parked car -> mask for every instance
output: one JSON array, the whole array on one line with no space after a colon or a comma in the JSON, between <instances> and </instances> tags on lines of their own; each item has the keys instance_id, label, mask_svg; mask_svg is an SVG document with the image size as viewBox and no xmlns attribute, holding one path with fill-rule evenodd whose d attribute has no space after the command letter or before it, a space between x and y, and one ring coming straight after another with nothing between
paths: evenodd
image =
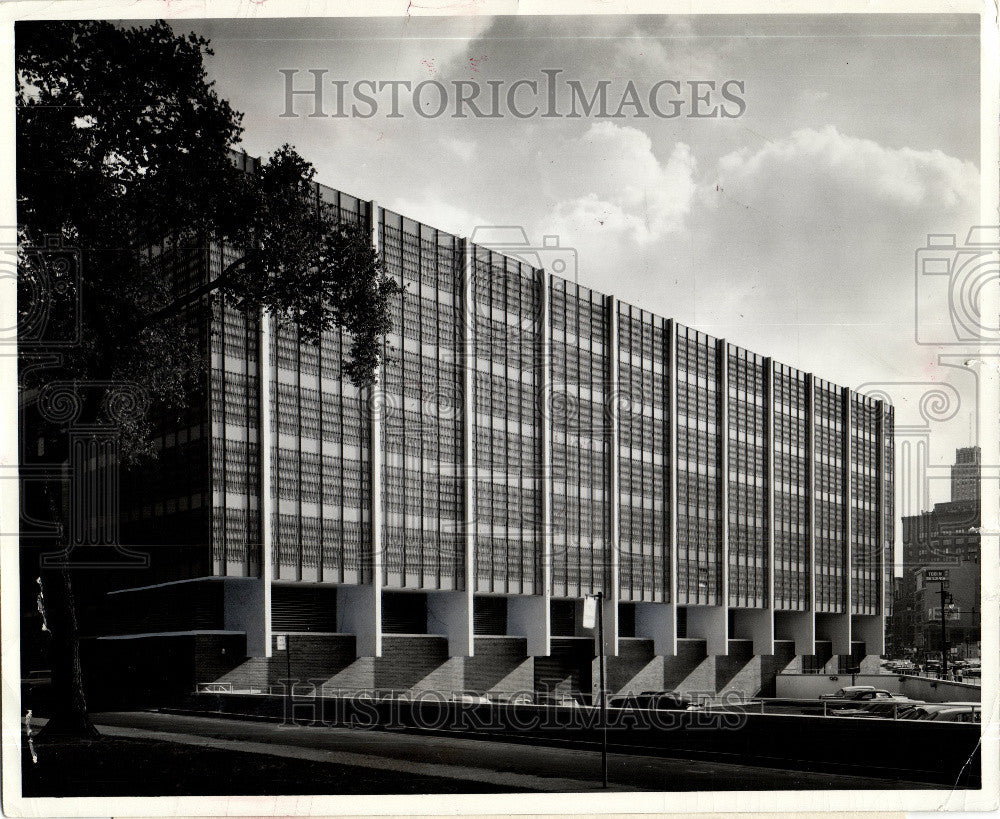
<instances>
[{"instance_id":1,"label":"parked car","mask_svg":"<svg viewBox=\"0 0 1000 819\"><path fill-rule=\"evenodd\" d=\"M953 706L935 710L919 718L924 720L942 722L954 722L979 724L981 721L981 706L978 705L974 706Z\"/></svg>"},{"instance_id":2,"label":"parked car","mask_svg":"<svg viewBox=\"0 0 1000 819\"><path fill-rule=\"evenodd\" d=\"M534 695L533 704L540 705L566 707L584 707L588 704L583 701L583 696L579 693L567 693L539 692Z\"/></svg>"},{"instance_id":3,"label":"parked car","mask_svg":"<svg viewBox=\"0 0 1000 819\"><path fill-rule=\"evenodd\" d=\"M492 704L492 700L488 697L489 696L465 693L456 694L451 697L451 701L463 704L479 705L482 704Z\"/></svg>"},{"instance_id":4,"label":"parked car","mask_svg":"<svg viewBox=\"0 0 1000 819\"><path fill-rule=\"evenodd\" d=\"M850 716L862 718L901 718L902 714L924 704L924 701L914 700L902 696L894 697L890 700L877 699L859 707L833 709L828 712L833 716Z\"/></svg>"},{"instance_id":5,"label":"parked car","mask_svg":"<svg viewBox=\"0 0 1000 819\"><path fill-rule=\"evenodd\" d=\"M924 705L915 707L901 718L917 720L936 720L939 713L951 711L955 712L974 713L976 709L981 709L980 703L970 702L953 702L951 703L928 703ZM954 718L947 718L941 721L954 721Z\"/></svg>"},{"instance_id":6,"label":"parked car","mask_svg":"<svg viewBox=\"0 0 1000 819\"><path fill-rule=\"evenodd\" d=\"M932 702L917 707L907 714L906 719L916 719L929 721L952 722L979 722L983 707L977 702Z\"/></svg>"},{"instance_id":7,"label":"parked car","mask_svg":"<svg viewBox=\"0 0 1000 819\"><path fill-rule=\"evenodd\" d=\"M894 696L888 690L878 689L870 685L855 685L842 687L832 694L821 694L819 700L836 700L866 702L875 699L888 699Z\"/></svg>"},{"instance_id":8,"label":"parked car","mask_svg":"<svg viewBox=\"0 0 1000 819\"><path fill-rule=\"evenodd\" d=\"M634 708L654 710L665 710L684 711L695 707L695 699L689 695L674 691L645 691L637 694L617 696L610 699L608 706L618 708Z\"/></svg>"}]
</instances>

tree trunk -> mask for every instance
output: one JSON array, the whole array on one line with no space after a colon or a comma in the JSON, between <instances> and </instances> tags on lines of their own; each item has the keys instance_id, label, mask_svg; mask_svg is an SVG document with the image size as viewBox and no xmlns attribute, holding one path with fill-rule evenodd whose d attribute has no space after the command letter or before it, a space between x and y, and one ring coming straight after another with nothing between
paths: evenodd
<instances>
[{"instance_id":1,"label":"tree trunk","mask_svg":"<svg viewBox=\"0 0 1000 819\"><path fill-rule=\"evenodd\" d=\"M69 566L41 570L45 620L50 634L49 653L51 668L51 698L49 720L39 734L41 740L55 737L93 739L100 737L89 716L84 690L79 648L79 637L75 604ZM51 495L46 491L54 519L63 522Z\"/></svg>"}]
</instances>

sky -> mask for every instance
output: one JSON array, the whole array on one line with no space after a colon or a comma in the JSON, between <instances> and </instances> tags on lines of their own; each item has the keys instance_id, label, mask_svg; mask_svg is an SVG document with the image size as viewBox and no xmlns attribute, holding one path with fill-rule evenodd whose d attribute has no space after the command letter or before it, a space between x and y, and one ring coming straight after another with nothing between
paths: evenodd
<instances>
[{"instance_id":1,"label":"sky","mask_svg":"<svg viewBox=\"0 0 1000 819\"><path fill-rule=\"evenodd\" d=\"M474 17L171 21L176 31L194 30L210 38L216 55L207 62L219 93L245 114L244 149L258 156L289 142L317 166L319 181L432 225L466 236L485 226L520 225L534 245L553 234L570 254L568 274L579 282L840 384L887 393L897 408L898 445L929 433L931 465L951 464L955 448L976 443L976 371L962 366L963 349L915 343L916 324L925 342L955 341L948 315L948 277L918 275L914 260L930 234L956 234L959 246L980 218L979 21L970 16L616 17ZM311 117L313 102L299 95L287 117L283 69L296 69L294 88L312 88L311 69L324 70L324 113L335 112L335 81L346 81L348 111L354 84L361 80L453 83L467 79L486 91L491 83L546 79L543 70L557 71L562 94L573 79L589 94L606 79L613 110L630 80L642 98L660 80L716 82L710 105L725 102L718 90L726 80L740 81L741 115L694 118L689 97L678 117L638 116L633 106L620 117L524 117L420 117L405 90L396 117L383 91L375 116ZM902 498L901 514L949 497L945 472L932 470L929 497ZM520 111L544 101L521 90ZM938 355L950 352L959 356L946 367ZM433 107L437 98L430 90L420 103Z\"/></svg>"}]
</instances>

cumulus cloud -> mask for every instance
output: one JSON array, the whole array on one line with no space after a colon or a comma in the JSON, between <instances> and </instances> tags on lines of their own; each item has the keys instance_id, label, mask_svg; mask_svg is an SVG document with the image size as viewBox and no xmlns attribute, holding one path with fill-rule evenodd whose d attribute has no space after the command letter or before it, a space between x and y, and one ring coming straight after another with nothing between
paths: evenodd
<instances>
[{"instance_id":1,"label":"cumulus cloud","mask_svg":"<svg viewBox=\"0 0 1000 819\"><path fill-rule=\"evenodd\" d=\"M654 153L650 137L638 129L607 122L594 123L581 137L565 141L549 149L550 159L558 155L559 161L542 162L546 185L558 196L552 211L552 222L561 232L574 236L596 233L603 236L617 234L642 245L646 245L682 228L686 216L690 211L695 189L695 158L686 143L676 143L666 161L661 163Z\"/></svg>"},{"instance_id":2,"label":"cumulus cloud","mask_svg":"<svg viewBox=\"0 0 1000 819\"><path fill-rule=\"evenodd\" d=\"M489 220L452 202L429 193L418 197L398 197L385 204L389 209L404 216L458 236L468 236L478 226L490 223Z\"/></svg>"},{"instance_id":3,"label":"cumulus cloud","mask_svg":"<svg viewBox=\"0 0 1000 819\"><path fill-rule=\"evenodd\" d=\"M756 149L746 148L723 156L718 162L718 184L750 203L757 202L787 214L798 212L803 204L826 210L830 204L854 204L866 211L923 211L949 213L978 201L979 172L975 165L947 155L938 150L923 151L906 148L891 148L870 140L845 135L832 125L818 130L806 128Z\"/></svg>"},{"instance_id":4,"label":"cumulus cloud","mask_svg":"<svg viewBox=\"0 0 1000 819\"><path fill-rule=\"evenodd\" d=\"M442 144L446 150L463 161L467 163L475 156L477 147L474 141L452 137L448 137L442 140Z\"/></svg>"}]
</instances>

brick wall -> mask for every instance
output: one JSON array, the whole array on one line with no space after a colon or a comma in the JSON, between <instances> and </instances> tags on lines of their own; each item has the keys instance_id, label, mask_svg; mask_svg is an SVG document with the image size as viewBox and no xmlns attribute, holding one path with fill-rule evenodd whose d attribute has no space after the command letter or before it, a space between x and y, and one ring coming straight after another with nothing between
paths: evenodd
<instances>
[{"instance_id":1,"label":"brick wall","mask_svg":"<svg viewBox=\"0 0 1000 819\"><path fill-rule=\"evenodd\" d=\"M281 686L283 680L289 678L303 682L318 681L327 688L368 689L374 687L370 658L355 659L355 638L351 635L333 635L293 634L286 636L286 649L278 650L273 635L272 658L246 658L244 648L238 664L220 665L218 657L210 658L210 651L218 652L218 646L211 642L206 643L201 655L197 682L209 682L216 681L231 684L235 690L266 690L270 686Z\"/></svg>"},{"instance_id":2,"label":"brick wall","mask_svg":"<svg viewBox=\"0 0 1000 819\"><path fill-rule=\"evenodd\" d=\"M758 695L765 697L775 697L775 676L785 671L801 671L802 664L801 657L796 655L794 641L775 640L775 655L761 657L761 686Z\"/></svg>"},{"instance_id":3,"label":"brick wall","mask_svg":"<svg viewBox=\"0 0 1000 819\"><path fill-rule=\"evenodd\" d=\"M268 684L274 686L280 685L282 680L290 678L304 682L312 680L325 682L342 670L351 666L355 659L355 638L350 635L287 634L286 639L286 650L273 649L268 666Z\"/></svg>"},{"instance_id":4,"label":"brick wall","mask_svg":"<svg viewBox=\"0 0 1000 819\"><path fill-rule=\"evenodd\" d=\"M649 639L619 638L619 656L607 658L606 676L608 692L611 696L629 693L639 693L646 690L662 690L664 682L664 658L655 656L653 652L653 641ZM594 674L595 684L597 679L597 667L595 663Z\"/></svg>"},{"instance_id":5,"label":"brick wall","mask_svg":"<svg viewBox=\"0 0 1000 819\"><path fill-rule=\"evenodd\" d=\"M580 639L552 638L551 643L552 656L535 658L534 667L534 690L545 691L560 695L565 694L582 693L589 696L593 690L592 662L594 658L594 641L590 639Z\"/></svg>"},{"instance_id":6,"label":"brick wall","mask_svg":"<svg viewBox=\"0 0 1000 819\"><path fill-rule=\"evenodd\" d=\"M715 689L715 671L714 658L707 657L705 641L700 639L678 638L677 643L677 654L672 657L664 657L664 690L675 690L693 692L704 692Z\"/></svg>"},{"instance_id":7,"label":"brick wall","mask_svg":"<svg viewBox=\"0 0 1000 819\"><path fill-rule=\"evenodd\" d=\"M716 657L715 680L716 691L720 694L731 692L747 698L757 695L761 687L761 657L754 657L752 640L730 640L728 646L728 655Z\"/></svg>"},{"instance_id":8,"label":"brick wall","mask_svg":"<svg viewBox=\"0 0 1000 819\"><path fill-rule=\"evenodd\" d=\"M476 637L474 648L474 656L464 660L464 689L482 694L491 691L502 692L532 691L534 684L534 658L527 656L527 640L519 637Z\"/></svg>"},{"instance_id":9,"label":"brick wall","mask_svg":"<svg viewBox=\"0 0 1000 819\"><path fill-rule=\"evenodd\" d=\"M448 658L447 653L447 640L441 637L417 635L397 635L384 634L383 639L383 650L382 657L374 659L374 680L376 688L398 690L432 690L446 692L461 691L464 687L462 658Z\"/></svg>"}]
</instances>

